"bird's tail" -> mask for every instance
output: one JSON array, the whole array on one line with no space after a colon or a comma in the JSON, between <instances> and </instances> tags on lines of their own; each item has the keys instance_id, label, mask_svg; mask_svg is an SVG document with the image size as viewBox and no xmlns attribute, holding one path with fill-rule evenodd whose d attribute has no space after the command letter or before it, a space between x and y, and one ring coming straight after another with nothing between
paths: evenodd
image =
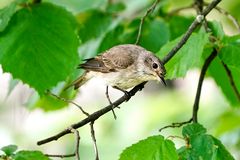
<instances>
[{"instance_id":1,"label":"bird's tail","mask_svg":"<svg viewBox=\"0 0 240 160\"><path fill-rule=\"evenodd\" d=\"M88 71L86 71L82 74L84 75L82 75L74 81L65 87L64 90L66 90L73 86L74 86L74 88L75 90L79 88L80 87L90 79L92 78L88 73Z\"/></svg>"}]
</instances>

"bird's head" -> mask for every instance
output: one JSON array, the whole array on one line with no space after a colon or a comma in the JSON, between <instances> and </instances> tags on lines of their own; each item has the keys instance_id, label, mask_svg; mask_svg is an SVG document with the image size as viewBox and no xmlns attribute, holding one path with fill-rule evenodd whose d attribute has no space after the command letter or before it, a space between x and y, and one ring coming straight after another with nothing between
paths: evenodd
<instances>
[{"instance_id":1,"label":"bird's head","mask_svg":"<svg viewBox=\"0 0 240 160\"><path fill-rule=\"evenodd\" d=\"M144 57L144 63L145 69L144 69L146 74L152 75L155 79L161 82L165 85L166 85L166 83L164 77L166 73L165 67L164 66L160 59L153 54L154 53L148 52L149 53L145 56Z\"/></svg>"}]
</instances>

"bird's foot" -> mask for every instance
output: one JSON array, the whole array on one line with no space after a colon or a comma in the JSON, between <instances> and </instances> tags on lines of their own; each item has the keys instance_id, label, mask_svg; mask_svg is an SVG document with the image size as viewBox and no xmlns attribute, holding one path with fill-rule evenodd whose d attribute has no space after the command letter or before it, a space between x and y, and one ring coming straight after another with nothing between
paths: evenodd
<instances>
[{"instance_id":1,"label":"bird's foot","mask_svg":"<svg viewBox=\"0 0 240 160\"><path fill-rule=\"evenodd\" d=\"M126 103L131 97L131 94L127 91L115 86L113 88L117 89L123 92L125 97L127 98L125 98L126 100L125 99Z\"/></svg>"}]
</instances>

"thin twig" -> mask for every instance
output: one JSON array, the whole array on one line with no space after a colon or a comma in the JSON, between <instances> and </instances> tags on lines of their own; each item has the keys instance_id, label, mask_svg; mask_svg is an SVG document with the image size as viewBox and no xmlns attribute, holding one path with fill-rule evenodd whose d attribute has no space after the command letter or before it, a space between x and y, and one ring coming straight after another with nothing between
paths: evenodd
<instances>
[{"instance_id":1,"label":"thin twig","mask_svg":"<svg viewBox=\"0 0 240 160\"><path fill-rule=\"evenodd\" d=\"M237 88L232 75L231 71L226 64L222 61L222 65L223 65L225 69L229 79L231 85L238 100L240 101L240 94Z\"/></svg>"},{"instance_id":2,"label":"thin twig","mask_svg":"<svg viewBox=\"0 0 240 160\"><path fill-rule=\"evenodd\" d=\"M87 116L91 115L90 114L84 110L81 106L76 103L72 101L61 97L49 91L47 93L56 98L64 102L72 104L80 109L82 113L86 115Z\"/></svg>"},{"instance_id":3,"label":"thin twig","mask_svg":"<svg viewBox=\"0 0 240 160\"><path fill-rule=\"evenodd\" d=\"M108 101L111 106L112 104L112 100L111 102L110 98L108 90L109 92L108 87L107 85L106 88L106 92L105 93ZM114 108L112 108L112 112L115 120L117 119L117 117L115 113ZM114 107L114 106L113 105L113 107Z\"/></svg>"},{"instance_id":4,"label":"thin twig","mask_svg":"<svg viewBox=\"0 0 240 160\"><path fill-rule=\"evenodd\" d=\"M75 155L75 153L72 154L62 155L47 154L44 154L45 156L50 157L54 157L63 158L74 157Z\"/></svg>"},{"instance_id":5,"label":"thin twig","mask_svg":"<svg viewBox=\"0 0 240 160\"><path fill-rule=\"evenodd\" d=\"M137 38L135 44L138 44L139 43L142 31L142 29L144 22L145 18L152 12L153 12L157 5L160 1L161 0L156 0L152 5L150 8L148 8L144 15L141 19L140 24L138 29L138 33Z\"/></svg>"},{"instance_id":6,"label":"thin twig","mask_svg":"<svg viewBox=\"0 0 240 160\"><path fill-rule=\"evenodd\" d=\"M186 124L187 124L191 123L193 119L192 118L187 121L181 122L176 122L169 125L163 127L159 129L159 133L160 132L165 129L170 128L178 128Z\"/></svg>"},{"instance_id":7,"label":"thin twig","mask_svg":"<svg viewBox=\"0 0 240 160\"><path fill-rule=\"evenodd\" d=\"M80 160L79 152L79 148L80 138L79 131L76 129L72 129L72 131L75 135L76 139L76 143L75 154L76 160Z\"/></svg>"},{"instance_id":8,"label":"thin twig","mask_svg":"<svg viewBox=\"0 0 240 160\"><path fill-rule=\"evenodd\" d=\"M80 160L79 151L80 136L78 130L71 128L68 129L71 130L71 133L74 133L76 138L76 143L75 152L71 154L62 155L52 154L45 154L45 156L50 157L54 157L63 158L74 157L75 155L76 159L76 160Z\"/></svg>"},{"instance_id":9,"label":"thin twig","mask_svg":"<svg viewBox=\"0 0 240 160\"><path fill-rule=\"evenodd\" d=\"M222 8L218 6L217 6L213 9L215 9L220 13L224 15L230 19L238 30L240 33L240 25L237 19L232 15L228 12ZM204 5L208 5L208 3L204 3Z\"/></svg>"},{"instance_id":10,"label":"thin twig","mask_svg":"<svg viewBox=\"0 0 240 160\"><path fill-rule=\"evenodd\" d=\"M214 49L213 50L209 57L206 59L202 68L201 71L198 82L197 90L194 103L193 108L192 119L194 123L197 123L198 122L197 118L199 106L200 97L201 93L202 86L204 78L205 75L208 68L212 61L217 55L217 51L218 50Z\"/></svg>"},{"instance_id":11,"label":"thin twig","mask_svg":"<svg viewBox=\"0 0 240 160\"><path fill-rule=\"evenodd\" d=\"M95 160L99 160L99 156L98 149L96 141L95 133L94 128L93 124L94 126L94 122L93 120L90 124L91 131L91 135L94 146L95 156Z\"/></svg>"},{"instance_id":12,"label":"thin twig","mask_svg":"<svg viewBox=\"0 0 240 160\"><path fill-rule=\"evenodd\" d=\"M214 0L202 11L202 15L197 16L196 18L190 26L187 31L183 36L179 43L164 57L162 61L163 61L164 64L168 62L177 52L187 41L191 35L194 30L199 26L204 18L199 17L201 16L205 17L214 7L216 7L217 4L220 3L221 0Z\"/></svg>"}]
</instances>

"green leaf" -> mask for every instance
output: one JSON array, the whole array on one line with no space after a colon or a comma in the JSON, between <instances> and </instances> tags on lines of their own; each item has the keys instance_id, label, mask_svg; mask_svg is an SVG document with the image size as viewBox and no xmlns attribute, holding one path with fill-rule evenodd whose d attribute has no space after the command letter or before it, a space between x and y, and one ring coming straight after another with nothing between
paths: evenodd
<instances>
[{"instance_id":1,"label":"green leaf","mask_svg":"<svg viewBox=\"0 0 240 160\"><path fill-rule=\"evenodd\" d=\"M124 10L126 7L124 3L120 2L116 3L114 3L107 6L106 11L110 13L117 13Z\"/></svg>"},{"instance_id":2,"label":"green leaf","mask_svg":"<svg viewBox=\"0 0 240 160\"><path fill-rule=\"evenodd\" d=\"M51 160L41 152L39 151L19 151L19 153L18 151L14 157L15 160Z\"/></svg>"},{"instance_id":3,"label":"green leaf","mask_svg":"<svg viewBox=\"0 0 240 160\"><path fill-rule=\"evenodd\" d=\"M103 39L98 48L98 53L100 53L107 50L108 49L118 44L121 44L120 35L123 34L124 28L122 25L118 25L117 27L106 34Z\"/></svg>"},{"instance_id":4,"label":"green leaf","mask_svg":"<svg viewBox=\"0 0 240 160\"><path fill-rule=\"evenodd\" d=\"M224 45L221 49L219 53L219 56L224 63L228 65L236 68L240 70L240 39L240 35L235 35L237 36L229 37L225 37L224 40Z\"/></svg>"},{"instance_id":5,"label":"green leaf","mask_svg":"<svg viewBox=\"0 0 240 160\"><path fill-rule=\"evenodd\" d=\"M60 81L65 80L67 76L73 72L78 62L78 57L77 50L79 42L75 33L76 25L74 17L68 12L62 8L54 6L55 5L44 3L28 6L31 8L23 8L14 14L7 28L0 35L0 62L2 65L4 72L10 72L14 78L20 79L38 91L41 96L47 88L49 89L54 86Z\"/></svg>"},{"instance_id":6,"label":"green leaf","mask_svg":"<svg viewBox=\"0 0 240 160\"><path fill-rule=\"evenodd\" d=\"M169 29L167 25L163 20L159 18L154 18L156 19L146 19L142 29L142 33L140 38L139 45L140 45L150 51L155 52L159 51L160 48L168 41L170 36ZM131 44L135 43L137 37L140 20L139 19L135 19L129 23L124 23L120 24L114 29L106 34L101 43L99 47L99 52L104 51L117 44L127 44L127 43Z\"/></svg>"},{"instance_id":7,"label":"green leaf","mask_svg":"<svg viewBox=\"0 0 240 160\"><path fill-rule=\"evenodd\" d=\"M228 76L226 70L225 70L219 57L216 57L212 62L209 67L208 71L209 75L211 75L214 79L216 83L220 88L225 96L233 107L238 106L239 106L239 100L236 95L232 87ZM231 69L235 84L237 85L238 90L240 90L240 84L238 83L240 78L239 76L240 72L237 69L233 68L229 68Z\"/></svg>"},{"instance_id":8,"label":"green leaf","mask_svg":"<svg viewBox=\"0 0 240 160\"><path fill-rule=\"evenodd\" d=\"M208 34L200 32L196 33L193 33L189 39L186 43L176 54L165 66L167 71L167 73L166 78L171 79L179 77L184 77L189 69L190 69L197 66L201 63L201 58L205 45L209 42L208 39ZM167 54L168 54L171 49L181 40L181 37L178 38L164 45L158 53L158 55L162 58Z\"/></svg>"},{"instance_id":9,"label":"green leaf","mask_svg":"<svg viewBox=\"0 0 240 160\"><path fill-rule=\"evenodd\" d=\"M188 125L183 127L182 131L182 135L187 138L188 137L195 135L198 135L206 133L206 130L201 124L197 123L192 123L194 124L190 124Z\"/></svg>"},{"instance_id":10,"label":"green leaf","mask_svg":"<svg viewBox=\"0 0 240 160\"><path fill-rule=\"evenodd\" d=\"M78 13L83 12L89 10L102 8L106 6L107 4L107 0L46 0L48 1L55 4L60 5L66 8L74 13Z\"/></svg>"},{"instance_id":11,"label":"green leaf","mask_svg":"<svg viewBox=\"0 0 240 160\"><path fill-rule=\"evenodd\" d=\"M216 157L217 160L234 160L233 156L228 152L223 144L219 140L212 136L213 142L214 140L214 145L218 147L215 148L217 148L215 153Z\"/></svg>"},{"instance_id":12,"label":"green leaf","mask_svg":"<svg viewBox=\"0 0 240 160\"><path fill-rule=\"evenodd\" d=\"M14 2L13 2L6 7L0 10L0 32L1 32L6 28L8 24L10 19L15 12L17 4Z\"/></svg>"},{"instance_id":13,"label":"green leaf","mask_svg":"<svg viewBox=\"0 0 240 160\"><path fill-rule=\"evenodd\" d=\"M7 145L9 146L2 147L1 150L8 156L14 155L13 154L17 149L18 147L15 145Z\"/></svg>"},{"instance_id":14,"label":"green leaf","mask_svg":"<svg viewBox=\"0 0 240 160\"><path fill-rule=\"evenodd\" d=\"M168 140L165 140L164 137L159 135L160 136L156 136L148 137L147 139L139 141L139 142L127 148L121 153L120 158L119 160L177 160L178 158L176 150L174 145L172 141Z\"/></svg>"},{"instance_id":15,"label":"green leaf","mask_svg":"<svg viewBox=\"0 0 240 160\"><path fill-rule=\"evenodd\" d=\"M44 110L45 111L49 111L58 110L63 108L69 105L65 102L61 100L57 99L57 98L50 95L45 95L41 97L38 97L36 102L33 103L35 104L30 104L29 107L32 108L40 108ZM78 91L72 90L68 90L66 91L61 91L60 94L56 94L55 92L55 95L59 95L58 96L67 100L69 99L73 99L76 96L77 92Z\"/></svg>"},{"instance_id":16,"label":"green leaf","mask_svg":"<svg viewBox=\"0 0 240 160\"><path fill-rule=\"evenodd\" d=\"M232 160L234 159L232 156L221 143L221 142L212 136L210 135L204 134L200 134L202 135L194 135L189 138L190 146L188 147L182 147L178 150L178 154L180 158L180 159L193 160L226 160Z\"/></svg>"},{"instance_id":17,"label":"green leaf","mask_svg":"<svg viewBox=\"0 0 240 160\"><path fill-rule=\"evenodd\" d=\"M155 18L154 20L148 20L144 22L141 38L139 44L150 51L154 52L155 53L160 50L161 47L169 41L170 37L170 33L169 29L167 25L163 20L159 18ZM137 36L138 35L134 36L137 37Z\"/></svg>"},{"instance_id":18,"label":"green leaf","mask_svg":"<svg viewBox=\"0 0 240 160\"><path fill-rule=\"evenodd\" d=\"M173 40L185 33L189 26L190 26L194 19L194 17L189 17L177 16L173 16L167 21L169 22L169 26L170 30L171 40Z\"/></svg>"},{"instance_id":19,"label":"green leaf","mask_svg":"<svg viewBox=\"0 0 240 160\"><path fill-rule=\"evenodd\" d=\"M106 32L110 25L112 21L112 19L111 15L97 10L89 10L91 11L81 13L77 15L77 17L79 24L79 36L83 43L91 39L97 38L101 36L100 35Z\"/></svg>"},{"instance_id":20,"label":"green leaf","mask_svg":"<svg viewBox=\"0 0 240 160\"><path fill-rule=\"evenodd\" d=\"M213 36L219 38L217 39L222 40L225 34L222 26L220 22L214 21L210 21L208 25L212 32Z\"/></svg>"}]
</instances>

